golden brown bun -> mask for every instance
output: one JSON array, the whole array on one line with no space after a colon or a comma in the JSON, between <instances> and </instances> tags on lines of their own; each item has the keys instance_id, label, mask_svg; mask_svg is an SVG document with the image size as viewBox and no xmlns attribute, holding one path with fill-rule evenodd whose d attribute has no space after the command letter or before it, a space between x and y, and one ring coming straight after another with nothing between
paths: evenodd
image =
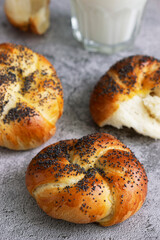
<instances>
[{"instance_id":1,"label":"golden brown bun","mask_svg":"<svg viewBox=\"0 0 160 240\"><path fill-rule=\"evenodd\" d=\"M31 31L37 34L44 34L49 27L50 23L49 17L50 18L49 4L50 0L15 0L5 0L5 5L4 7L6 15L10 23L14 26L18 28L23 31Z\"/></svg>"},{"instance_id":2,"label":"golden brown bun","mask_svg":"<svg viewBox=\"0 0 160 240\"><path fill-rule=\"evenodd\" d=\"M145 135L155 138L160 138L160 111L155 107L160 105L160 62L156 59L152 57L144 56L133 56L124 59L118 62L110 68L108 72L104 75L96 85L91 96L90 103L90 110L93 118L96 123L101 127L107 124L120 128L123 126L132 127L138 132Z\"/></svg>"},{"instance_id":3,"label":"golden brown bun","mask_svg":"<svg viewBox=\"0 0 160 240\"><path fill-rule=\"evenodd\" d=\"M37 147L49 139L55 132L55 126L56 122L62 113L63 107L62 87L55 70L49 61L44 57L23 46L6 43L4 44L0 44L0 91L1 95L0 102L0 145L15 150L23 150Z\"/></svg>"},{"instance_id":4,"label":"golden brown bun","mask_svg":"<svg viewBox=\"0 0 160 240\"><path fill-rule=\"evenodd\" d=\"M110 226L122 222L131 216L140 209L146 197L147 191L147 177L143 167L130 150L113 136L103 133L98 133L86 136L80 139L61 141L47 147L35 156L29 165L26 174L26 185L29 192L36 200L39 206L49 215L54 218L61 219L76 223L82 223L98 222L104 226Z\"/></svg>"}]
</instances>

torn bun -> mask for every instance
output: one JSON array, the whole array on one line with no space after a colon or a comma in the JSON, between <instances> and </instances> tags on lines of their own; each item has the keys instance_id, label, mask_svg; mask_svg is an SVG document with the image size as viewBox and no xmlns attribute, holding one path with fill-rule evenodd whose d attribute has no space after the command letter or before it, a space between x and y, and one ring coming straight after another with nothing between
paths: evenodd
<instances>
[{"instance_id":1,"label":"torn bun","mask_svg":"<svg viewBox=\"0 0 160 240\"><path fill-rule=\"evenodd\" d=\"M132 128L139 133L156 139L160 139L160 61L152 57L146 56L132 56L122 60L118 62L110 68L107 72L100 80L96 85L91 96L90 103L90 108L91 114L95 122L101 127L107 125L111 125L118 128L125 126L129 128Z\"/></svg>"},{"instance_id":2,"label":"torn bun","mask_svg":"<svg viewBox=\"0 0 160 240\"><path fill-rule=\"evenodd\" d=\"M31 31L37 34L44 34L47 30L49 28L50 22L49 18L50 18L49 4L50 0L5 0L5 4L4 6L6 15L10 23L21 30L26 31Z\"/></svg>"}]
</instances>

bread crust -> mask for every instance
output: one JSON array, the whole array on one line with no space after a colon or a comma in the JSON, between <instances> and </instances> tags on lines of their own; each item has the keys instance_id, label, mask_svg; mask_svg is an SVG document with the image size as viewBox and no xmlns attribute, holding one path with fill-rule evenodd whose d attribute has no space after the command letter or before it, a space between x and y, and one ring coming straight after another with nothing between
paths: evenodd
<instances>
[{"instance_id":1,"label":"bread crust","mask_svg":"<svg viewBox=\"0 0 160 240\"><path fill-rule=\"evenodd\" d=\"M61 141L45 148L33 158L28 167L26 174L26 185L29 192L36 200L38 204L46 213L52 217L76 223L82 223L98 222L103 226L110 226L122 222L131 216L140 209L146 197L147 191L147 177L143 167L131 151L131 150L111 135L103 133L98 133L86 136L80 139Z\"/></svg>"},{"instance_id":2,"label":"bread crust","mask_svg":"<svg viewBox=\"0 0 160 240\"><path fill-rule=\"evenodd\" d=\"M15 150L24 150L34 148L40 145L46 141L52 136L54 135L56 127L55 126L56 122L62 114L63 108L63 95L61 83L57 76L54 68L48 60L44 57L23 46L7 43L0 44L0 90L1 94L0 103L0 145Z\"/></svg>"},{"instance_id":3,"label":"bread crust","mask_svg":"<svg viewBox=\"0 0 160 240\"><path fill-rule=\"evenodd\" d=\"M135 95L144 96L153 92L156 88L160 88L160 61L152 57L146 56L139 55L135 56L131 56L127 58L123 59L119 61L108 70L104 76L102 76L100 80L96 85L91 95L90 102L90 111L92 116L94 120L99 126L103 126L106 121L117 111L121 102L127 101L135 96Z\"/></svg>"}]
</instances>

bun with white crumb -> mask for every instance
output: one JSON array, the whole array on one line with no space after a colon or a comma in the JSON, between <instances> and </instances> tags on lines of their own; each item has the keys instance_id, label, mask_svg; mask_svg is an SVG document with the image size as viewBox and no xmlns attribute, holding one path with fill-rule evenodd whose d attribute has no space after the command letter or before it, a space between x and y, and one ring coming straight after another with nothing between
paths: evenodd
<instances>
[{"instance_id":1,"label":"bun with white crumb","mask_svg":"<svg viewBox=\"0 0 160 240\"><path fill-rule=\"evenodd\" d=\"M160 61L152 57L146 56L132 56L122 60L118 62L110 68L108 72L104 75L96 85L92 93L90 101L90 108L91 114L95 122L101 127L105 125L111 125L118 128L122 128L124 126L132 128L139 133L156 139L160 139Z\"/></svg>"},{"instance_id":2,"label":"bun with white crumb","mask_svg":"<svg viewBox=\"0 0 160 240\"><path fill-rule=\"evenodd\" d=\"M110 226L122 222L131 216L141 208L145 200L147 192L147 177L143 167L131 151L131 150L111 135L103 133L99 133L86 136L80 139L67 140L56 143L47 147L38 153L29 164L26 174L26 185L29 192L36 200L39 206L49 215L54 218L66 220L67 221L81 224L93 222L97 222L103 226Z\"/></svg>"},{"instance_id":3,"label":"bun with white crumb","mask_svg":"<svg viewBox=\"0 0 160 240\"><path fill-rule=\"evenodd\" d=\"M48 29L50 24L50 19L49 21L50 15L49 4L50 0L5 0L5 4L4 6L6 15L10 23L14 26L24 31L31 31L37 34L41 34L45 33L47 29Z\"/></svg>"}]
</instances>

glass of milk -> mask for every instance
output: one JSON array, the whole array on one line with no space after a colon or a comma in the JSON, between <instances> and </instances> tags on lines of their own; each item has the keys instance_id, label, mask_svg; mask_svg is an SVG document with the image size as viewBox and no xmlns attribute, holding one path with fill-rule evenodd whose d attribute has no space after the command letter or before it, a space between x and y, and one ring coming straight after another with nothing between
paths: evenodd
<instances>
[{"instance_id":1,"label":"glass of milk","mask_svg":"<svg viewBox=\"0 0 160 240\"><path fill-rule=\"evenodd\" d=\"M85 48L90 51L97 51L106 53L111 54L118 51L128 48L132 46L139 30L143 13L147 0L71 0L71 6L72 16L71 20L73 32L74 37L79 41L83 42Z\"/></svg>"}]
</instances>

